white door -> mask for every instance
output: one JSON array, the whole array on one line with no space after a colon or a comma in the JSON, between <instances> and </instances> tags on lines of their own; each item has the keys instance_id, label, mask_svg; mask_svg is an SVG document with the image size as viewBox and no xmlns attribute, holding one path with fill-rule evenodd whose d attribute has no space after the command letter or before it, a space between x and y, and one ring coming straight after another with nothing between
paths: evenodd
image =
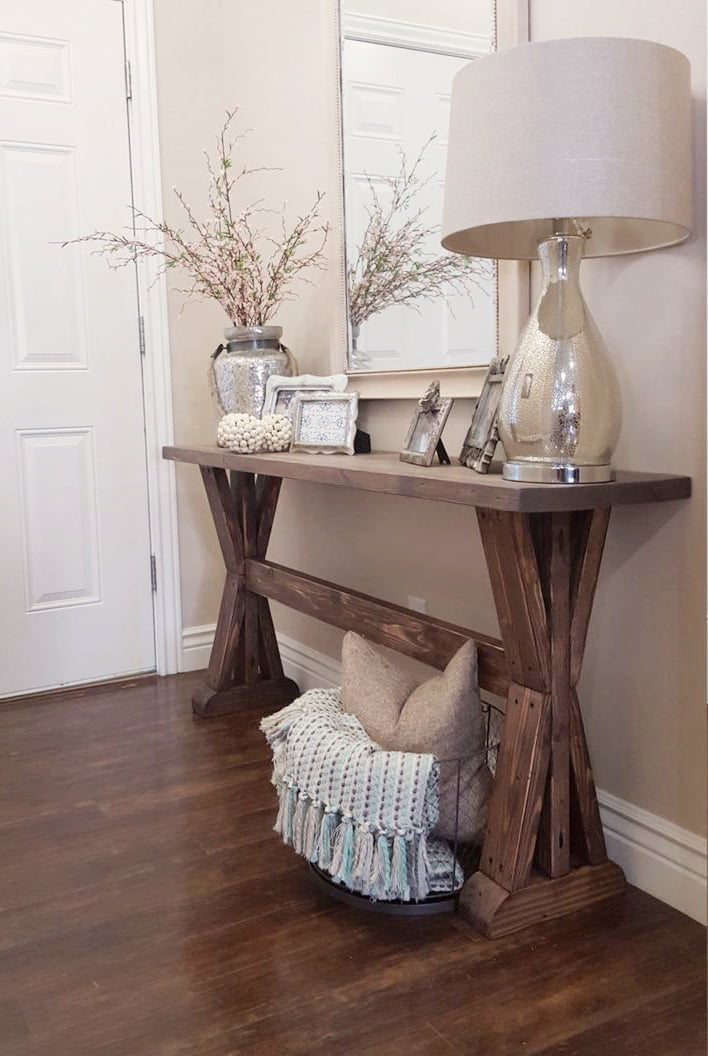
<instances>
[{"instance_id":1,"label":"white door","mask_svg":"<svg viewBox=\"0 0 708 1056\"><path fill-rule=\"evenodd\" d=\"M146 465L136 285L132 267L113 272L84 245L61 249L60 242L97 229L118 230L129 225L131 197L121 3L109 0L0 0L0 496L1 520L0 696L153 669L154 653Z\"/></svg>"},{"instance_id":2,"label":"white door","mask_svg":"<svg viewBox=\"0 0 708 1056\"><path fill-rule=\"evenodd\" d=\"M426 210L423 224L437 228L426 247L428 252L441 254L440 235L452 78L469 60L410 48L345 39L342 59L343 80L345 196L348 254L359 246L368 220L367 206L370 200L369 178L385 206L391 194L385 181L399 174L402 150L409 169L432 134L436 137L425 152L418 175L431 181L422 190L417 203ZM496 309L494 281L490 278L481 289L470 283L467 295L451 291L434 302L420 300L413 306L394 306L372 317L362 325L358 342L357 369L385 370L486 365L496 353Z\"/></svg>"}]
</instances>

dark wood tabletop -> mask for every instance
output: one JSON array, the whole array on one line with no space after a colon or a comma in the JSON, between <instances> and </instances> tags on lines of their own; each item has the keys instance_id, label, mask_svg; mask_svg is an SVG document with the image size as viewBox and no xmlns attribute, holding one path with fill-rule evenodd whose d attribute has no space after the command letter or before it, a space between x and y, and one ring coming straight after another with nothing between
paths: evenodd
<instances>
[{"instance_id":1,"label":"dark wood tabletop","mask_svg":"<svg viewBox=\"0 0 708 1056\"><path fill-rule=\"evenodd\" d=\"M458 464L421 467L399 461L398 452L378 452L365 455L319 455L287 452L275 454L239 454L214 446L184 447L173 446L163 448L164 458L174 461L375 492L448 502L470 506L529 513L593 509L622 504L649 503L686 499L691 495L691 480L688 476L618 471L616 480L608 483L562 485L518 483L502 479L501 473L478 474Z\"/></svg>"}]
</instances>

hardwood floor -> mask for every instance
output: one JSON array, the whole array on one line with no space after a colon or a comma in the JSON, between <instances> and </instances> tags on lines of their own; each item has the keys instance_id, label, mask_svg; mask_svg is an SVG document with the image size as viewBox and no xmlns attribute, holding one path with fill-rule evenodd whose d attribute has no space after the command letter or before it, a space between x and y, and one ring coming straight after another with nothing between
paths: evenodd
<instances>
[{"instance_id":1,"label":"hardwood floor","mask_svg":"<svg viewBox=\"0 0 708 1056\"><path fill-rule=\"evenodd\" d=\"M267 749L257 728L258 710L205 722L191 718L190 697L201 676L187 675L115 689L102 689L0 706L0 1051L3 1056L210 1056L320 1053L383 1056L462 1053L483 1056L700 1056L705 1053L705 931L699 925L635 889L597 908L495 941L484 939L455 917L395 920L350 909L317 892L301 862L270 832L275 813Z\"/></svg>"}]
</instances>

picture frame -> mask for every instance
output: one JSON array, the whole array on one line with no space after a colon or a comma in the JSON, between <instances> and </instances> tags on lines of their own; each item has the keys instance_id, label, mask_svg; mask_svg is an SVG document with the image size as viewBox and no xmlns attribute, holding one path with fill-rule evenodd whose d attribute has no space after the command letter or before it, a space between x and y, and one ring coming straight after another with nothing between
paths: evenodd
<instances>
[{"instance_id":1,"label":"picture frame","mask_svg":"<svg viewBox=\"0 0 708 1056\"><path fill-rule=\"evenodd\" d=\"M404 445L399 457L401 461L423 466L430 466L437 451L441 462L450 463L441 439L454 399L448 397L444 398L439 396L439 381L434 381L420 400L410 424Z\"/></svg>"},{"instance_id":2,"label":"picture frame","mask_svg":"<svg viewBox=\"0 0 708 1056\"><path fill-rule=\"evenodd\" d=\"M478 473L487 473L493 458L499 438L497 425L499 405L505 371L509 356L492 360L475 407L471 423L465 438L460 456L460 463Z\"/></svg>"},{"instance_id":3,"label":"picture frame","mask_svg":"<svg viewBox=\"0 0 708 1056\"><path fill-rule=\"evenodd\" d=\"M266 381L266 389L262 417L273 414L282 414L292 418L292 404L295 397L299 392L310 393L316 395L329 392L343 392L347 388L348 380L347 375L343 373L327 376L320 376L305 374L290 377L279 375L271 375Z\"/></svg>"},{"instance_id":4,"label":"picture frame","mask_svg":"<svg viewBox=\"0 0 708 1056\"><path fill-rule=\"evenodd\" d=\"M294 452L304 452L312 454L332 454L339 453L353 455L358 413L358 392L331 392L318 393L298 392L292 402L293 437L290 450Z\"/></svg>"}]
</instances>

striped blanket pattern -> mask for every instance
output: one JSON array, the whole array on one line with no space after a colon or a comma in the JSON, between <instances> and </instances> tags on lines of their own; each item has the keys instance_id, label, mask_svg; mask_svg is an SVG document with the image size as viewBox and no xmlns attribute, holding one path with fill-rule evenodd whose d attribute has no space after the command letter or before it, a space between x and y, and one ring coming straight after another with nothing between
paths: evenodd
<instances>
[{"instance_id":1,"label":"striped blanket pattern","mask_svg":"<svg viewBox=\"0 0 708 1056\"><path fill-rule=\"evenodd\" d=\"M313 689L274 715L264 718L260 725L273 752L273 783L278 793L279 807L274 829L295 851L331 875L335 881L373 899L420 900L440 886L434 882L440 865L440 847L429 855L427 839L438 818L439 764L433 755L385 751L372 742L357 718L342 711L339 690ZM454 860L445 843L448 884Z\"/></svg>"}]
</instances>

